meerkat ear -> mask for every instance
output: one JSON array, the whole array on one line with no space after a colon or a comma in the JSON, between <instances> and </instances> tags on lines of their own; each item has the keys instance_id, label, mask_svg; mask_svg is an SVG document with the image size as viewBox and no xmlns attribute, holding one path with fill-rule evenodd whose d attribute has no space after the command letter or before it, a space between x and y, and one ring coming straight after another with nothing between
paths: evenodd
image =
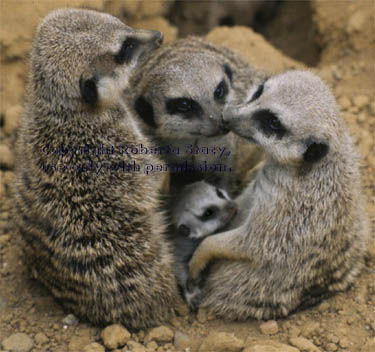
<instances>
[{"instance_id":1,"label":"meerkat ear","mask_svg":"<svg viewBox=\"0 0 375 352\"><path fill-rule=\"evenodd\" d=\"M189 227L183 224L182 224L180 225L179 225L178 229L178 233L183 236L188 237L190 235L190 231L191 232Z\"/></svg>"},{"instance_id":2,"label":"meerkat ear","mask_svg":"<svg viewBox=\"0 0 375 352\"><path fill-rule=\"evenodd\" d=\"M88 104L94 107L97 103L99 98L98 93L97 87L96 80L95 78L84 79L81 77L79 82L80 90L83 100Z\"/></svg>"},{"instance_id":3,"label":"meerkat ear","mask_svg":"<svg viewBox=\"0 0 375 352\"><path fill-rule=\"evenodd\" d=\"M155 122L154 115L154 110L152 104L147 101L144 97L145 96L140 96L136 99L134 107L140 118L148 125L156 128L157 126Z\"/></svg>"},{"instance_id":4,"label":"meerkat ear","mask_svg":"<svg viewBox=\"0 0 375 352\"><path fill-rule=\"evenodd\" d=\"M314 138L311 138L307 140L306 144L307 148L303 154L303 160L308 163L314 163L320 160L325 157L328 153L329 149L329 145L323 142L316 141Z\"/></svg>"}]
</instances>

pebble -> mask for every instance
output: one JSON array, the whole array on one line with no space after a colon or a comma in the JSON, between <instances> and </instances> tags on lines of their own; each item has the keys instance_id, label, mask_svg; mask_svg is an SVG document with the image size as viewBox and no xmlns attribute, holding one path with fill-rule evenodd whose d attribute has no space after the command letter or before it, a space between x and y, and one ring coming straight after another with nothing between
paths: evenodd
<instances>
[{"instance_id":1,"label":"pebble","mask_svg":"<svg viewBox=\"0 0 375 352\"><path fill-rule=\"evenodd\" d=\"M158 346L156 342L154 341L150 341L152 342L148 342L146 345L147 350L152 351L153 351L157 350Z\"/></svg>"},{"instance_id":2,"label":"pebble","mask_svg":"<svg viewBox=\"0 0 375 352\"><path fill-rule=\"evenodd\" d=\"M341 337L339 343L340 347L344 348L348 348L349 346L349 341L347 337L343 337L342 339Z\"/></svg>"},{"instance_id":3,"label":"pebble","mask_svg":"<svg viewBox=\"0 0 375 352\"><path fill-rule=\"evenodd\" d=\"M102 331L101 336L102 339L106 348L110 349L114 349L121 346L125 345L129 340L131 336L131 335L127 329L122 326L118 324L115 324L108 326Z\"/></svg>"},{"instance_id":4,"label":"pebble","mask_svg":"<svg viewBox=\"0 0 375 352\"><path fill-rule=\"evenodd\" d=\"M322 313L323 312L325 312L329 310L330 308L330 304L328 302L325 302L321 303L318 307L318 311Z\"/></svg>"},{"instance_id":5,"label":"pebble","mask_svg":"<svg viewBox=\"0 0 375 352\"><path fill-rule=\"evenodd\" d=\"M321 352L319 348L318 348L309 340L305 338L299 337L295 338L291 338L289 342L301 351L305 352Z\"/></svg>"},{"instance_id":6,"label":"pebble","mask_svg":"<svg viewBox=\"0 0 375 352\"><path fill-rule=\"evenodd\" d=\"M244 347L244 342L233 334L228 333L224 332L211 332L203 341L199 349L199 352L237 352L241 351Z\"/></svg>"},{"instance_id":7,"label":"pebble","mask_svg":"<svg viewBox=\"0 0 375 352\"><path fill-rule=\"evenodd\" d=\"M199 308L197 315L197 320L201 323L206 323L208 319L207 316L207 311L203 308Z\"/></svg>"},{"instance_id":8,"label":"pebble","mask_svg":"<svg viewBox=\"0 0 375 352\"><path fill-rule=\"evenodd\" d=\"M261 341L255 341L247 342L248 347L247 347L242 351L245 352L300 352L297 348L278 342L270 340L263 340Z\"/></svg>"},{"instance_id":9,"label":"pebble","mask_svg":"<svg viewBox=\"0 0 375 352\"><path fill-rule=\"evenodd\" d=\"M34 342L27 334L23 333L15 333L10 336L4 340L2 342L3 349L12 352L28 352L33 348Z\"/></svg>"},{"instance_id":10,"label":"pebble","mask_svg":"<svg viewBox=\"0 0 375 352\"><path fill-rule=\"evenodd\" d=\"M272 335L272 334L276 334L279 330L279 328L277 322L273 320L270 320L266 322L261 324L260 325L260 329L263 334Z\"/></svg>"},{"instance_id":11,"label":"pebble","mask_svg":"<svg viewBox=\"0 0 375 352\"><path fill-rule=\"evenodd\" d=\"M332 352L333 352L337 351L338 347L333 343L328 343L326 347L327 351Z\"/></svg>"},{"instance_id":12,"label":"pebble","mask_svg":"<svg viewBox=\"0 0 375 352\"><path fill-rule=\"evenodd\" d=\"M361 109L368 105L370 101L369 97L365 95L360 95L355 97L354 97L353 101L354 105Z\"/></svg>"},{"instance_id":13,"label":"pebble","mask_svg":"<svg viewBox=\"0 0 375 352\"><path fill-rule=\"evenodd\" d=\"M78 335L71 338L68 348L69 352L73 352L82 351L85 346L86 346L92 342L89 329L83 329L78 331Z\"/></svg>"},{"instance_id":14,"label":"pebble","mask_svg":"<svg viewBox=\"0 0 375 352\"><path fill-rule=\"evenodd\" d=\"M362 11L357 11L351 15L348 21L347 29L347 33L352 34L356 32L360 32L362 29L367 17L366 13Z\"/></svg>"},{"instance_id":15,"label":"pebble","mask_svg":"<svg viewBox=\"0 0 375 352\"><path fill-rule=\"evenodd\" d=\"M338 99L338 101L339 105L343 108L342 109L346 110L352 106L350 105L352 105L350 100L347 96L343 96Z\"/></svg>"},{"instance_id":16,"label":"pebble","mask_svg":"<svg viewBox=\"0 0 375 352\"><path fill-rule=\"evenodd\" d=\"M166 326L159 326L161 327L157 327L150 330L145 339L145 341L154 341L163 343L168 342L172 342L174 337L174 333L171 329Z\"/></svg>"},{"instance_id":17,"label":"pebble","mask_svg":"<svg viewBox=\"0 0 375 352\"><path fill-rule=\"evenodd\" d=\"M6 134L9 135L13 134L17 128L18 127L19 119L24 110L23 110L22 106L19 105L15 105L7 109L5 113L5 116L3 129Z\"/></svg>"},{"instance_id":18,"label":"pebble","mask_svg":"<svg viewBox=\"0 0 375 352\"><path fill-rule=\"evenodd\" d=\"M9 147L8 146L3 144L4 145L0 145L0 167L2 167L10 169L12 168L14 164L14 160L13 155L9 149Z\"/></svg>"},{"instance_id":19,"label":"pebble","mask_svg":"<svg viewBox=\"0 0 375 352\"><path fill-rule=\"evenodd\" d=\"M49 339L48 338L44 333L40 332L35 335L34 339L37 344L42 345L48 342Z\"/></svg>"},{"instance_id":20,"label":"pebble","mask_svg":"<svg viewBox=\"0 0 375 352\"><path fill-rule=\"evenodd\" d=\"M104 346L103 346L98 343L94 342L87 345L83 348L83 352L105 352L105 350Z\"/></svg>"},{"instance_id":21,"label":"pebble","mask_svg":"<svg viewBox=\"0 0 375 352\"><path fill-rule=\"evenodd\" d=\"M319 331L320 325L318 322L306 322L303 327L302 333L304 337L310 337L314 335Z\"/></svg>"},{"instance_id":22,"label":"pebble","mask_svg":"<svg viewBox=\"0 0 375 352\"><path fill-rule=\"evenodd\" d=\"M191 346L191 339L186 335L179 331L176 331L174 336L174 340L173 343L177 350L184 350L189 347Z\"/></svg>"},{"instance_id":23,"label":"pebble","mask_svg":"<svg viewBox=\"0 0 375 352\"><path fill-rule=\"evenodd\" d=\"M63 325L72 326L77 324L78 322L78 320L76 316L72 314L69 314L65 317L64 317L62 321Z\"/></svg>"},{"instance_id":24,"label":"pebble","mask_svg":"<svg viewBox=\"0 0 375 352\"><path fill-rule=\"evenodd\" d=\"M8 243L10 239L10 235L0 235L0 247L3 246L4 246Z\"/></svg>"},{"instance_id":25,"label":"pebble","mask_svg":"<svg viewBox=\"0 0 375 352\"><path fill-rule=\"evenodd\" d=\"M144 346L137 342L133 341L128 341L127 346L127 348L125 348L125 351L129 349L133 352L147 352L146 348Z\"/></svg>"}]
</instances>

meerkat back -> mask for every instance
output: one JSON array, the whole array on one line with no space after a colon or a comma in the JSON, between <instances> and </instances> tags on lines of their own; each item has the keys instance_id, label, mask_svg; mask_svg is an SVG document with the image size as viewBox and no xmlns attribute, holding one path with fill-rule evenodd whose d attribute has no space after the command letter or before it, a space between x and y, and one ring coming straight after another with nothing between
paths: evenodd
<instances>
[{"instance_id":1,"label":"meerkat back","mask_svg":"<svg viewBox=\"0 0 375 352\"><path fill-rule=\"evenodd\" d=\"M166 229L164 214L159 211L161 205L157 189L162 182L162 176L148 177L134 166L159 162L153 155L122 156L117 147L125 143L134 144L147 141L138 131L130 113L120 99L132 70L160 44L163 36L157 31L134 30L112 16L91 10L65 9L52 12L41 23L34 39L31 57L31 70L26 107L17 148L16 180L12 188L15 222L25 242L25 253L34 277L47 287L65 308L78 316L95 324L121 323L130 328L143 328L168 320L178 297L177 286L172 269L172 255L165 237Z\"/></svg>"}]
</instances>

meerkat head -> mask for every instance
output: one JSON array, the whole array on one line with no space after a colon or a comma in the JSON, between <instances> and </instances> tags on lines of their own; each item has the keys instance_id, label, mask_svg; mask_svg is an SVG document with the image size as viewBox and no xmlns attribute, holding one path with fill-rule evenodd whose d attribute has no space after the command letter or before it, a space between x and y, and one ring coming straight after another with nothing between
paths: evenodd
<instances>
[{"instance_id":1,"label":"meerkat head","mask_svg":"<svg viewBox=\"0 0 375 352\"><path fill-rule=\"evenodd\" d=\"M180 235L192 238L202 238L207 236L213 234L228 224L232 219L236 212L236 206L225 190L218 188L203 181L199 181L185 186L182 191L178 201L174 204L172 214L172 220L175 225L177 231Z\"/></svg>"},{"instance_id":2,"label":"meerkat head","mask_svg":"<svg viewBox=\"0 0 375 352\"><path fill-rule=\"evenodd\" d=\"M139 117L144 123L145 127L152 130L152 134L161 138L187 139L199 136L211 137L225 134L229 132L222 124L222 110L226 103L231 100L233 95L232 82L232 69L228 58L218 51L213 51L211 47L204 42L195 38L189 38L160 49L155 53L152 59L139 69L140 75L135 78L134 84L137 95L135 101L134 107Z\"/></svg>"},{"instance_id":3,"label":"meerkat head","mask_svg":"<svg viewBox=\"0 0 375 352\"><path fill-rule=\"evenodd\" d=\"M251 88L246 101L239 105L229 107L224 111L223 118L230 129L237 134L264 148L271 158L280 163L286 165L297 166L303 163L313 164L326 157L329 152L340 147L338 141L338 136L341 132L337 105L331 91L323 81L311 72L303 71L288 71L288 72L276 75Z\"/></svg>"},{"instance_id":4,"label":"meerkat head","mask_svg":"<svg viewBox=\"0 0 375 352\"><path fill-rule=\"evenodd\" d=\"M138 64L148 57L149 53L160 45L163 38L161 33L157 31L139 30L128 27L118 19L110 15L91 10L75 9L60 9L48 14L39 27L33 45L32 60L32 78L33 90L44 102L59 105L64 105L65 108L76 109L83 104L87 107L110 106L117 102L121 93L127 84L130 73Z\"/></svg>"}]
</instances>

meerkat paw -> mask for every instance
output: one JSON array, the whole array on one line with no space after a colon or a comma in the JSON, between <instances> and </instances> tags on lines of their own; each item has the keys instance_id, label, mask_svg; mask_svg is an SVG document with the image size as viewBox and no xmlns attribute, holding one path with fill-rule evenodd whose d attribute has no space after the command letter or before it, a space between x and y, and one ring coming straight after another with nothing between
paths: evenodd
<instances>
[{"instance_id":1,"label":"meerkat paw","mask_svg":"<svg viewBox=\"0 0 375 352\"><path fill-rule=\"evenodd\" d=\"M197 286L194 286L191 291L187 289L186 288L184 294L185 298L185 299L191 311L197 311L201 302L203 297L201 288Z\"/></svg>"}]
</instances>

